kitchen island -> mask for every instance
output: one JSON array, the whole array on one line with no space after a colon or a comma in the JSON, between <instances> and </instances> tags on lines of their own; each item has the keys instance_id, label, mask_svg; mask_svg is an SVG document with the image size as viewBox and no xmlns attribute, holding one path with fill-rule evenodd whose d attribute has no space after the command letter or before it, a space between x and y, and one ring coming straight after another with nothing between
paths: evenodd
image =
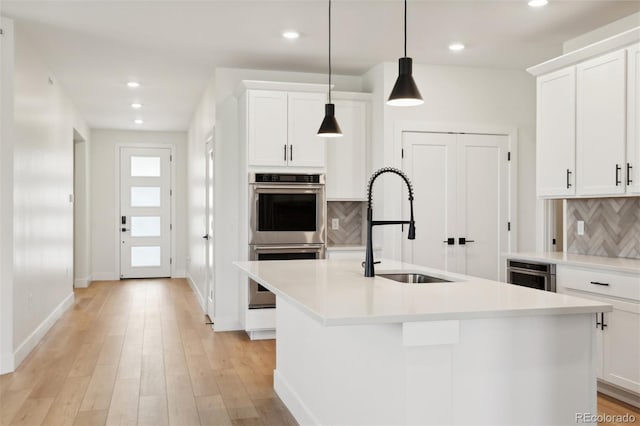
<instances>
[{"instance_id":1,"label":"kitchen island","mask_svg":"<svg viewBox=\"0 0 640 426\"><path fill-rule=\"evenodd\" d=\"M385 260L375 268L377 274L396 272L418 272L452 281L424 284L403 284L383 277L365 278L359 261L323 260L236 262L237 266L258 282L275 293L277 298L275 391L301 424L439 424L576 424L576 413L596 413L595 313L612 310L608 304Z\"/></svg>"}]
</instances>

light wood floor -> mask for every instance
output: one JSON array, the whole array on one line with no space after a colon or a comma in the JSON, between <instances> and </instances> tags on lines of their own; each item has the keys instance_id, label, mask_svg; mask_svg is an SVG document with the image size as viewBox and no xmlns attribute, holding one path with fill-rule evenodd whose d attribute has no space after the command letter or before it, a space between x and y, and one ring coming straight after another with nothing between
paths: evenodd
<instances>
[{"instance_id":1,"label":"light wood floor","mask_svg":"<svg viewBox=\"0 0 640 426\"><path fill-rule=\"evenodd\" d=\"M204 318L192 292L184 279L136 280L93 283L90 288L76 290L75 306L61 318L14 374L0 376L0 425L102 425L106 424L157 425L296 425L295 420L273 391L273 370L275 366L275 346L273 341L249 341L243 332L214 333L204 323ZM640 411L599 394L598 401L599 414L633 414L640 426Z\"/></svg>"}]
</instances>

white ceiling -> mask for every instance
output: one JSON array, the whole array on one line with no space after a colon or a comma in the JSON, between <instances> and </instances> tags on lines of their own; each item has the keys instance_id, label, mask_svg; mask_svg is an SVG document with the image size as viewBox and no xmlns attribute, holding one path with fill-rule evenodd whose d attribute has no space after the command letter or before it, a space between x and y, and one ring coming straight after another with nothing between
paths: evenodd
<instances>
[{"instance_id":1,"label":"white ceiling","mask_svg":"<svg viewBox=\"0 0 640 426\"><path fill-rule=\"evenodd\" d=\"M164 130L185 130L208 80L217 66L326 73L327 38L327 0L143 1L28 1L2 1L0 12L16 21L16 26L28 35L92 128ZM409 37L408 54L418 63L522 69L561 54L562 42L640 10L640 1L551 0L547 6L535 9L527 6L527 0L414 0L409 2ZM402 53L402 2L398 0L333 0L333 63L335 73L360 75L377 63L396 60ZM301 31L301 38L293 42L281 38L280 32L291 28ZM457 55L447 50L451 41L463 41L468 48ZM129 79L139 80L142 86L134 91L124 86ZM129 106L134 100L145 104L138 113ZM146 120L143 125L132 124L137 115Z\"/></svg>"}]
</instances>

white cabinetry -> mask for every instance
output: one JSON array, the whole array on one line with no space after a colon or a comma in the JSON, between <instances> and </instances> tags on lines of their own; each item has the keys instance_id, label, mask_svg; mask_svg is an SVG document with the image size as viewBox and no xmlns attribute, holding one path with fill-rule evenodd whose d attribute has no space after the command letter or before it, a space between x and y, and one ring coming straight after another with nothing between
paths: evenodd
<instances>
[{"instance_id":1,"label":"white cabinetry","mask_svg":"<svg viewBox=\"0 0 640 426\"><path fill-rule=\"evenodd\" d=\"M367 162L367 152L366 145L369 136L368 132L369 94L346 94L334 93L334 101L337 120L343 132L342 138L326 139L327 151L327 174L326 183L327 199L332 200L364 200L366 196Z\"/></svg>"},{"instance_id":2,"label":"white cabinetry","mask_svg":"<svg viewBox=\"0 0 640 426\"><path fill-rule=\"evenodd\" d=\"M627 162L626 166L627 192L633 194L640 194L640 43L627 48Z\"/></svg>"},{"instance_id":3,"label":"white cabinetry","mask_svg":"<svg viewBox=\"0 0 640 426\"><path fill-rule=\"evenodd\" d=\"M248 157L249 166L280 166L325 167L325 140L316 135L320 123L324 114L325 94L321 93L289 92L266 90L250 90L246 91L247 113Z\"/></svg>"},{"instance_id":4,"label":"white cabinetry","mask_svg":"<svg viewBox=\"0 0 640 426\"><path fill-rule=\"evenodd\" d=\"M557 284L558 292L597 300L613 305L613 311L597 314L594 325L599 331L596 337L597 353L601 357L598 361L598 378L610 384L640 394L640 274L634 274L562 265L557 265Z\"/></svg>"},{"instance_id":5,"label":"white cabinetry","mask_svg":"<svg viewBox=\"0 0 640 426\"><path fill-rule=\"evenodd\" d=\"M537 81L537 196L566 196L575 194L575 67L569 67L540 77Z\"/></svg>"},{"instance_id":6,"label":"white cabinetry","mask_svg":"<svg viewBox=\"0 0 640 426\"><path fill-rule=\"evenodd\" d=\"M576 95L577 114L576 127L577 149L577 194L582 195L604 195L621 194L625 192L624 177L625 157L626 87L625 80L626 68L625 59L626 53L624 49L582 63L577 65L577 88Z\"/></svg>"}]
</instances>

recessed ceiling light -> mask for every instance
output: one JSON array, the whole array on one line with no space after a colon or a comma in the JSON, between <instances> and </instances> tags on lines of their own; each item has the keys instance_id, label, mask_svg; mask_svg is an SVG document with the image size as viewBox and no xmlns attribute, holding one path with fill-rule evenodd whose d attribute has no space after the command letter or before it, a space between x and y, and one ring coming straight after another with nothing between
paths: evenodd
<instances>
[{"instance_id":1,"label":"recessed ceiling light","mask_svg":"<svg viewBox=\"0 0 640 426\"><path fill-rule=\"evenodd\" d=\"M129 81L127 84L128 87L132 88L136 88L140 86L140 83L139 83L135 81Z\"/></svg>"},{"instance_id":2,"label":"recessed ceiling light","mask_svg":"<svg viewBox=\"0 0 640 426\"><path fill-rule=\"evenodd\" d=\"M145 122L141 119L135 119L134 122L136 124L142 124Z\"/></svg>"},{"instance_id":3,"label":"recessed ceiling light","mask_svg":"<svg viewBox=\"0 0 640 426\"><path fill-rule=\"evenodd\" d=\"M132 102L131 107L135 109L139 109L143 106L142 105L141 103L133 103Z\"/></svg>"},{"instance_id":4,"label":"recessed ceiling light","mask_svg":"<svg viewBox=\"0 0 640 426\"><path fill-rule=\"evenodd\" d=\"M544 6L548 4L548 0L529 0L528 3L529 6L534 7L540 7Z\"/></svg>"},{"instance_id":5,"label":"recessed ceiling light","mask_svg":"<svg viewBox=\"0 0 640 426\"><path fill-rule=\"evenodd\" d=\"M465 49L465 45L461 43L453 43L449 45L449 50L454 51L460 51L464 49Z\"/></svg>"},{"instance_id":6,"label":"recessed ceiling light","mask_svg":"<svg viewBox=\"0 0 640 426\"><path fill-rule=\"evenodd\" d=\"M285 30L282 34L283 37L291 40L299 38L300 34L296 31L290 30L286 31Z\"/></svg>"}]
</instances>

